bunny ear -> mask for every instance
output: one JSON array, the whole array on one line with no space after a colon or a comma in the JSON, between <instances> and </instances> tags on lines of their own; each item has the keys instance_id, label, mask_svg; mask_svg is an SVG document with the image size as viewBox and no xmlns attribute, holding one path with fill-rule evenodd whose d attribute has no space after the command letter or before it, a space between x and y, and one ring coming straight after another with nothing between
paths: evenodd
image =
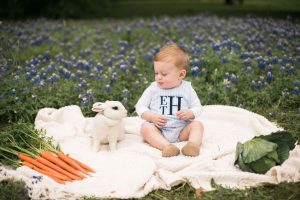
<instances>
[{"instance_id":1,"label":"bunny ear","mask_svg":"<svg viewBox=\"0 0 300 200\"><path fill-rule=\"evenodd\" d=\"M103 113L104 109L104 103L100 102L97 102L93 104L92 111L100 113Z\"/></svg>"}]
</instances>

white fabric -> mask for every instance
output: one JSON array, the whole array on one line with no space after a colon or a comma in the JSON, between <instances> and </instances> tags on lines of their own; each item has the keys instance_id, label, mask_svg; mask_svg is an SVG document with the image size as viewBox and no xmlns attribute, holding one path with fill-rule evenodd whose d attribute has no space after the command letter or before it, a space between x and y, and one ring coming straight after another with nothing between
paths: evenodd
<instances>
[{"instance_id":1,"label":"white fabric","mask_svg":"<svg viewBox=\"0 0 300 200\"><path fill-rule=\"evenodd\" d=\"M63 151L94 168L96 172L93 176L80 181L76 181L62 185L58 184L46 177L36 184L32 184L32 176L39 174L26 167L21 167L14 171L0 167L0 181L5 178L3 174L7 177L13 177L24 180L31 189L33 199L73 199L83 196L126 198L141 197L156 189L168 189L182 182L189 182L194 188L201 188L206 191L212 190L211 179L224 186L234 188L242 188L259 185L263 183L279 183L283 181L300 181L300 148L298 144L290 153L290 157L280 166L273 167L264 175L260 175L241 171L238 167L234 166L235 148L238 141L243 142L250 139L254 136L262 134L267 134L281 129L260 115L236 107L211 105L205 107L200 119L204 123L205 131L200 156L192 158L181 155L170 158L162 158L160 151L144 143L139 134L141 120L137 117L129 117L124 119L126 133L126 138L118 144L118 150L114 152L107 151L107 146L102 146L98 153L91 153L90 148L90 140L80 128L85 119L77 106L68 106L57 110L48 108L41 109L36 117L35 126L46 130L48 136L52 136L60 144ZM176 143L181 148L186 142Z\"/></svg>"},{"instance_id":2,"label":"white fabric","mask_svg":"<svg viewBox=\"0 0 300 200\"><path fill-rule=\"evenodd\" d=\"M177 111L182 109L187 108L191 109L195 116L195 117L199 117L203 110L201 103L197 95L190 82L183 80L180 86L175 88L167 89L161 89L156 82L152 82L149 87L145 90L135 106L137 114L140 116L145 112L148 111L164 115L169 121L171 120L176 123L180 123L177 116L175 114ZM167 126L172 127L175 125L173 124L168 125L168 121L166 127ZM172 109L177 108L178 109Z\"/></svg>"}]
</instances>

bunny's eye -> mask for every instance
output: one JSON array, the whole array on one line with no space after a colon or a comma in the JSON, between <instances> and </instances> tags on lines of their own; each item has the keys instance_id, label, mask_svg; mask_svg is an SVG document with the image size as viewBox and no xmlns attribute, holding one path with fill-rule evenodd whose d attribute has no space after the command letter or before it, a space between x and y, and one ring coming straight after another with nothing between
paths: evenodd
<instances>
[{"instance_id":1,"label":"bunny's eye","mask_svg":"<svg viewBox=\"0 0 300 200\"><path fill-rule=\"evenodd\" d=\"M117 110L119 109L117 108L119 107L115 106L113 107L112 108L112 109Z\"/></svg>"}]
</instances>

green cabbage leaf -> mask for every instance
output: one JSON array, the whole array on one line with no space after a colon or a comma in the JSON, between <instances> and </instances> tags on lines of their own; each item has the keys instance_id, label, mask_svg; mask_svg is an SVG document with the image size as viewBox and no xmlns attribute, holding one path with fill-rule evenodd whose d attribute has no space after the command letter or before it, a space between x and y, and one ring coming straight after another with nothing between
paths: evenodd
<instances>
[{"instance_id":1,"label":"green cabbage leaf","mask_svg":"<svg viewBox=\"0 0 300 200\"><path fill-rule=\"evenodd\" d=\"M251 172L255 173L264 174L271 168L275 166L283 163L289 156L289 151L295 148L296 141L293 137L292 134L286 131L277 131L279 132L274 132L269 135L263 135L254 137L254 138L243 143L238 142L236 148L235 160L234 164L239 166L239 168L243 171Z\"/></svg>"}]
</instances>

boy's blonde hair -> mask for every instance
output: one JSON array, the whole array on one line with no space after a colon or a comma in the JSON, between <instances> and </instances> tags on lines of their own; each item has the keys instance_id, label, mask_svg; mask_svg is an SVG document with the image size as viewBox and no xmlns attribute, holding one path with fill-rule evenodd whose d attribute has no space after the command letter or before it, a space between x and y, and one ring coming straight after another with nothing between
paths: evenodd
<instances>
[{"instance_id":1,"label":"boy's blonde hair","mask_svg":"<svg viewBox=\"0 0 300 200\"><path fill-rule=\"evenodd\" d=\"M168 62L172 63L177 67L180 69L185 69L186 71L189 65L189 57L185 50L175 43L173 43L171 44L165 45L165 46L161 48L159 52L155 55L154 60L154 61L159 62Z\"/></svg>"}]
</instances>

